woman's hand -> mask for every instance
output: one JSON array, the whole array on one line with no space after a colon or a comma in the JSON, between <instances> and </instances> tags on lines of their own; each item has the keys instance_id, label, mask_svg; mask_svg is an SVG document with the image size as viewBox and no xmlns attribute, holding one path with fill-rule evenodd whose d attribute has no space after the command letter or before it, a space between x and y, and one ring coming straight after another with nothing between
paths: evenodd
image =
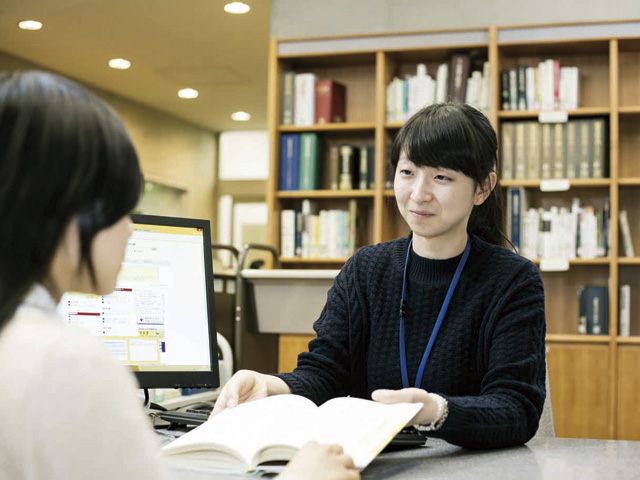
<instances>
[{"instance_id":1,"label":"woman's hand","mask_svg":"<svg viewBox=\"0 0 640 480\"><path fill-rule=\"evenodd\" d=\"M290 389L284 381L277 377L263 374L249 370L241 370L232 376L222 390L215 403L212 415L215 415L226 408L233 408L239 404L263 398L272 395L290 393Z\"/></svg>"},{"instance_id":2,"label":"woman's hand","mask_svg":"<svg viewBox=\"0 0 640 480\"><path fill-rule=\"evenodd\" d=\"M296 455L289 463L281 475L276 478L279 480L360 480L360 475L351 458L343 453L342 447L338 445L321 445L315 442L309 442L303 446Z\"/></svg>"},{"instance_id":3,"label":"woman's hand","mask_svg":"<svg viewBox=\"0 0 640 480\"><path fill-rule=\"evenodd\" d=\"M416 424L427 425L435 421L438 414L438 404L433 395L421 389L415 388L406 388L398 390L378 389L371 393L372 400L385 404L404 403L422 403L423 406L408 424L412 425Z\"/></svg>"}]
</instances>

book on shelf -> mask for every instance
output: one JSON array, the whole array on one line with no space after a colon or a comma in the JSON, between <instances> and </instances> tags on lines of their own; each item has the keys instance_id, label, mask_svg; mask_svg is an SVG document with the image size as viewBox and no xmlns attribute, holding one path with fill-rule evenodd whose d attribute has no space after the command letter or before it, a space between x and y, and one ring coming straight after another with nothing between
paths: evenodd
<instances>
[{"instance_id":1,"label":"book on shelf","mask_svg":"<svg viewBox=\"0 0 640 480\"><path fill-rule=\"evenodd\" d=\"M608 287L596 285L581 285L578 289L579 315L578 330L578 334L606 335L608 331Z\"/></svg>"},{"instance_id":2,"label":"book on shelf","mask_svg":"<svg viewBox=\"0 0 640 480\"><path fill-rule=\"evenodd\" d=\"M280 160L280 190L289 191L298 189L300 136L299 134L283 134L281 137Z\"/></svg>"},{"instance_id":3,"label":"book on shelf","mask_svg":"<svg viewBox=\"0 0 640 480\"><path fill-rule=\"evenodd\" d=\"M564 124L560 123L553 124L552 138L553 136L552 144L553 142L552 178L557 179L561 179L566 178L565 170L566 156L565 158L564 131Z\"/></svg>"},{"instance_id":4,"label":"book on shelf","mask_svg":"<svg viewBox=\"0 0 640 480\"><path fill-rule=\"evenodd\" d=\"M527 169L526 146L526 131L524 122L516 122L514 125L515 129L514 166L514 176L518 181L526 178Z\"/></svg>"},{"instance_id":5,"label":"book on shelf","mask_svg":"<svg viewBox=\"0 0 640 480\"><path fill-rule=\"evenodd\" d=\"M578 162L578 178L585 179L590 178L591 172L590 168L591 160L591 145L590 124L589 120L580 120L578 123L580 144Z\"/></svg>"},{"instance_id":6,"label":"book on shelf","mask_svg":"<svg viewBox=\"0 0 640 480\"><path fill-rule=\"evenodd\" d=\"M464 103L468 79L471 67L471 58L469 54L465 53L452 54L451 63L449 85L449 97L452 102L460 103Z\"/></svg>"},{"instance_id":7,"label":"book on shelf","mask_svg":"<svg viewBox=\"0 0 640 480\"><path fill-rule=\"evenodd\" d=\"M528 209L528 199L526 189L522 187L510 188L507 189L507 236L519 253L521 254L523 229L523 218L525 213Z\"/></svg>"},{"instance_id":8,"label":"book on shelf","mask_svg":"<svg viewBox=\"0 0 640 480\"><path fill-rule=\"evenodd\" d=\"M631 303L631 286L628 284L624 284L620 286L619 311L619 328L618 335L622 337L630 337L630 321L631 317L630 313Z\"/></svg>"},{"instance_id":9,"label":"book on shelf","mask_svg":"<svg viewBox=\"0 0 640 480\"><path fill-rule=\"evenodd\" d=\"M526 178L531 179L539 179L540 177L541 162L540 155L540 124L537 122L527 122L526 148L527 156Z\"/></svg>"},{"instance_id":10,"label":"book on shelf","mask_svg":"<svg viewBox=\"0 0 640 480\"><path fill-rule=\"evenodd\" d=\"M410 117L416 113L422 108L435 102L436 94L436 82L427 72L427 68L425 64L417 64L416 75L409 75L407 78L407 117Z\"/></svg>"},{"instance_id":11,"label":"book on shelf","mask_svg":"<svg viewBox=\"0 0 640 480\"><path fill-rule=\"evenodd\" d=\"M436 96L435 101L438 103L446 102L448 96L449 74L449 64L444 63L439 65L436 74Z\"/></svg>"},{"instance_id":12,"label":"book on shelf","mask_svg":"<svg viewBox=\"0 0 640 480\"><path fill-rule=\"evenodd\" d=\"M325 151L325 155L326 155L322 164L321 187L326 190L338 190L339 174L339 148L335 145L330 145Z\"/></svg>"},{"instance_id":13,"label":"book on shelf","mask_svg":"<svg viewBox=\"0 0 640 480\"><path fill-rule=\"evenodd\" d=\"M623 246L624 256L627 257L634 257L635 255L634 249L628 217L627 210L619 210L619 223Z\"/></svg>"},{"instance_id":14,"label":"book on shelf","mask_svg":"<svg viewBox=\"0 0 640 480\"><path fill-rule=\"evenodd\" d=\"M316 190L318 187L318 182L320 162L320 145L317 133L304 133L300 135L299 146L300 150L299 157L299 167L298 190Z\"/></svg>"},{"instance_id":15,"label":"book on shelf","mask_svg":"<svg viewBox=\"0 0 640 480\"><path fill-rule=\"evenodd\" d=\"M295 257L295 240L296 218L296 211L292 209L282 209L280 217L281 236L280 249L280 255L285 258L290 258Z\"/></svg>"},{"instance_id":16,"label":"book on shelf","mask_svg":"<svg viewBox=\"0 0 640 480\"><path fill-rule=\"evenodd\" d=\"M592 150L591 151L591 166L590 170L591 174L591 178L603 178L608 174L607 169L605 149L607 145L605 131L605 119L594 119L590 121L591 125Z\"/></svg>"},{"instance_id":17,"label":"book on shelf","mask_svg":"<svg viewBox=\"0 0 640 480\"><path fill-rule=\"evenodd\" d=\"M318 77L312 73L300 73L295 75L294 86L294 125L303 126L313 126L315 118L315 84Z\"/></svg>"},{"instance_id":18,"label":"book on shelf","mask_svg":"<svg viewBox=\"0 0 640 480\"><path fill-rule=\"evenodd\" d=\"M514 68L509 71L509 100L510 110L517 110L518 108L517 93L518 89L517 84L517 72Z\"/></svg>"},{"instance_id":19,"label":"book on shelf","mask_svg":"<svg viewBox=\"0 0 640 480\"><path fill-rule=\"evenodd\" d=\"M579 150L578 125L576 121L568 121L566 127L566 175L568 179L574 179L578 177L579 173Z\"/></svg>"},{"instance_id":20,"label":"book on shelf","mask_svg":"<svg viewBox=\"0 0 640 480\"><path fill-rule=\"evenodd\" d=\"M321 124L346 122L346 86L330 79L317 79L315 83L315 124Z\"/></svg>"},{"instance_id":21,"label":"book on shelf","mask_svg":"<svg viewBox=\"0 0 640 480\"><path fill-rule=\"evenodd\" d=\"M338 186L339 190L350 190L354 188L355 168L357 161L358 150L356 146L344 144L339 147L339 155L340 159L339 164L339 184Z\"/></svg>"},{"instance_id":22,"label":"book on shelf","mask_svg":"<svg viewBox=\"0 0 640 480\"><path fill-rule=\"evenodd\" d=\"M527 91L526 76L526 72L528 65L521 64L516 67L517 87L517 109L523 111L527 110Z\"/></svg>"},{"instance_id":23,"label":"book on shelf","mask_svg":"<svg viewBox=\"0 0 640 480\"><path fill-rule=\"evenodd\" d=\"M541 124L541 169L540 178L544 180L550 179L552 178L553 158L552 128L550 124Z\"/></svg>"},{"instance_id":24,"label":"book on shelf","mask_svg":"<svg viewBox=\"0 0 640 480\"><path fill-rule=\"evenodd\" d=\"M500 72L500 92L501 110L510 110L510 74L508 69L505 69Z\"/></svg>"},{"instance_id":25,"label":"book on shelf","mask_svg":"<svg viewBox=\"0 0 640 480\"><path fill-rule=\"evenodd\" d=\"M514 178L514 122L505 122L501 124L501 155L502 165L501 167L502 179L511 180Z\"/></svg>"},{"instance_id":26,"label":"book on shelf","mask_svg":"<svg viewBox=\"0 0 640 480\"><path fill-rule=\"evenodd\" d=\"M201 425L186 433L163 448L163 456L172 464L203 468L231 470L242 473L259 470L261 463L290 460L305 443L312 440L325 444L339 444L352 459L359 470L363 470L420 409L420 404L384 404L352 397L342 397L329 400L319 407L304 397L289 394L272 396L262 399L241 404L234 408L224 410Z\"/></svg>"},{"instance_id":27,"label":"book on shelf","mask_svg":"<svg viewBox=\"0 0 640 480\"><path fill-rule=\"evenodd\" d=\"M282 110L281 123L284 125L294 125L294 103L295 99L294 95L295 83L295 72L291 71L285 71L282 76L282 93L281 112Z\"/></svg>"},{"instance_id":28,"label":"book on shelf","mask_svg":"<svg viewBox=\"0 0 640 480\"><path fill-rule=\"evenodd\" d=\"M373 176L372 172L369 171L374 168L374 156L375 154L373 146L359 146L358 167L358 177L357 186L359 190L367 190L373 188L372 180Z\"/></svg>"}]
</instances>

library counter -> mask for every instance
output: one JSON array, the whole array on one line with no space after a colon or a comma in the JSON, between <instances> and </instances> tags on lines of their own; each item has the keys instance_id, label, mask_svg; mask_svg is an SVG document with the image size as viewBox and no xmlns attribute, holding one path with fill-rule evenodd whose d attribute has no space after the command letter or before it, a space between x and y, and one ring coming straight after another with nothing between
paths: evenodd
<instances>
[{"instance_id":1,"label":"library counter","mask_svg":"<svg viewBox=\"0 0 640 480\"><path fill-rule=\"evenodd\" d=\"M465 450L437 439L429 439L426 447L380 454L362 473L363 480L384 479L412 480L426 478L430 479L467 480L479 478L518 479L582 479L640 479L640 442L628 441L552 438L538 438L524 446L500 450L478 451ZM173 480L202 480L206 479L227 480L237 479L242 477L206 472L172 470Z\"/></svg>"}]
</instances>

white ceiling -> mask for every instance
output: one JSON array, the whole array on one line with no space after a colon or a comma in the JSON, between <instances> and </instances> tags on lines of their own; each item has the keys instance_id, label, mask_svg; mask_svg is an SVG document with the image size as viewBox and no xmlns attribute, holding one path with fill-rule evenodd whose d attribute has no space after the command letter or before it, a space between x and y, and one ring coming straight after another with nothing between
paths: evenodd
<instances>
[{"instance_id":1,"label":"white ceiling","mask_svg":"<svg viewBox=\"0 0 640 480\"><path fill-rule=\"evenodd\" d=\"M229 0L0 0L0 50L12 55L186 120L214 131L266 129L266 94L267 60L270 18L270 0L243 0L251 6L249 14L233 15L223 12L223 7ZM106 65L109 59L118 57L130 60L133 66L127 71L113 70ZM18 29L17 22L31 18L45 24L40 31L31 32ZM187 87L198 89L199 98L191 100L178 99L177 90ZM235 122L230 119L231 113L240 110L250 112L252 119L247 122Z\"/></svg>"}]
</instances>

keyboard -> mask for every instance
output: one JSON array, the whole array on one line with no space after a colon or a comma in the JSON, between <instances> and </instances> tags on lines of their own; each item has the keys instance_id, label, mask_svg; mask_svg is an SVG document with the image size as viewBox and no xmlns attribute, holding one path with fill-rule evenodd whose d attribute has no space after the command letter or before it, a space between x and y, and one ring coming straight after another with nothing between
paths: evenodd
<instances>
[{"instance_id":1,"label":"keyboard","mask_svg":"<svg viewBox=\"0 0 640 480\"><path fill-rule=\"evenodd\" d=\"M211 410L203 409L188 409L184 411L165 411L159 412L158 416L162 419L171 423L182 425L191 425L196 426L206 422L210 415Z\"/></svg>"}]
</instances>

